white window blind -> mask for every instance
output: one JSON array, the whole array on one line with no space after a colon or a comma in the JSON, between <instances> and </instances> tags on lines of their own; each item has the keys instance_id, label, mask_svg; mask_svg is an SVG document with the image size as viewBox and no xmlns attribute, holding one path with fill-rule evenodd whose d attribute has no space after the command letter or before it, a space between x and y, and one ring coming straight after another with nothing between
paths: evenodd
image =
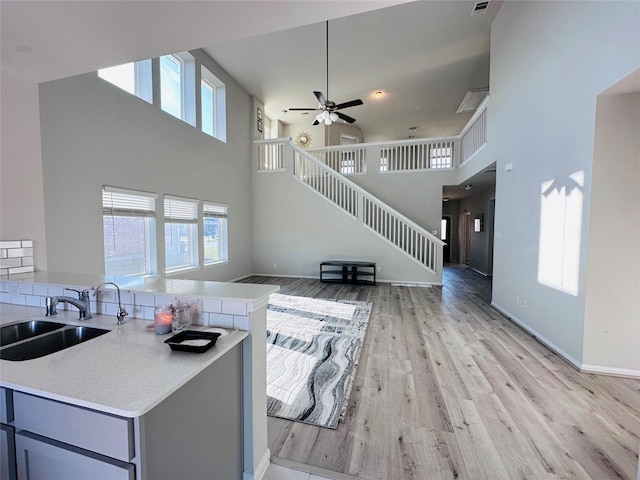
<instances>
[{"instance_id":1,"label":"white window blind","mask_svg":"<svg viewBox=\"0 0 640 480\"><path fill-rule=\"evenodd\" d=\"M164 199L164 210L165 220L172 223L197 223L198 217L198 200L165 196Z\"/></svg>"},{"instance_id":2,"label":"white window blind","mask_svg":"<svg viewBox=\"0 0 640 480\"><path fill-rule=\"evenodd\" d=\"M203 202L203 216L206 218L227 218L227 211L228 207L225 205L215 204L207 202Z\"/></svg>"},{"instance_id":3,"label":"white window blind","mask_svg":"<svg viewBox=\"0 0 640 480\"><path fill-rule=\"evenodd\" d=\"M145 192L130 191L107 186L104 186L102 191L103 215L114 216L124 216L155 217L155 212L156 194Z\"/></svg>"}]
</instances>

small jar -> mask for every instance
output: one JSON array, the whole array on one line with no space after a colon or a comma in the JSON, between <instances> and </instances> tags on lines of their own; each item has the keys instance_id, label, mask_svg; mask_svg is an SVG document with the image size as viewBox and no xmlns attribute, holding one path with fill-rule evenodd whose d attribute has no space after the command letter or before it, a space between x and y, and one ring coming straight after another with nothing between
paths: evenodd
<instances>
[{"instance_id":1,"label":"small jar","mask_svg":"<svg viewBox=\"0 0 640 480\"><path fill-rule=\"evenodd\" d=\"M176 334L189 329L191 325L191 308L190 304L184 303L180 303L175 307L173 319L171 325L172 332Z\"/></svg>"},{"instance_id":2,"label":"small jar","mask_svg":"<svg viewBox=\"0 0 640 480\"><path fill-rule=\"evenodd\" d=\"M172 329L172 325L175 314L175 309L173 305L169 304L165 305L157 306L156 305L154 313L154 330L155 334L159 335L171 333Z\"/></svg>"}]
</instances>

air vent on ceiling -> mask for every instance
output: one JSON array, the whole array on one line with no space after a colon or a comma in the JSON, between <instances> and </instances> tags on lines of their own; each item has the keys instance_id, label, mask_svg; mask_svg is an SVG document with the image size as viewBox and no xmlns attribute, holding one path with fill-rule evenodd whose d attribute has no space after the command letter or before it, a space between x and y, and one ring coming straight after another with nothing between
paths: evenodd
<instances>
[{"instance_id":1,"label":"air vent on ceiling","mask_svg":"<svg viewBox=\"0 0 640 480\"><path fill-rule=\"evenodd\" d=\"M488 1L481 1L476 3L475 3L474 7L472 11L472 15L484 14L486 11L490 2Z\"/></svg>"},{"instance_id":2,"label":"air vent on ceiling","mask_svg":"<svg viewBox=\"0 0 640 480\"><path fill-rule=\"evenodd\" d=\"M475 111L480 104L485 99L489 92L489 88L482 88L480 89L474 89L467 92L464 98L457 111L458 114L464 111Z\"/></svg>"}]
</instances>

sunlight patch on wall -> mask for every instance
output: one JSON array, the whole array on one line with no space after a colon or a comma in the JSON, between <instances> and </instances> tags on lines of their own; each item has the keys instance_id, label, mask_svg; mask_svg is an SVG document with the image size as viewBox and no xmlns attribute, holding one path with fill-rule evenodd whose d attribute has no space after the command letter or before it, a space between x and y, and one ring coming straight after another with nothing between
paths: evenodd
<instances>
[{"instance_id":1,"label":"sunlight patch on wall","mask_svg":"<svg viewBox=\"0 0 640 480\"><path fill-rule=\"evenodd\" d=\"M563 179L554 179L541 184L540 211L540 226L538 272L538 282L555 289L575 296L578 294L579 278L580 245L583 203L584 171L578 171Z\"/></svg>"}]
</instances>

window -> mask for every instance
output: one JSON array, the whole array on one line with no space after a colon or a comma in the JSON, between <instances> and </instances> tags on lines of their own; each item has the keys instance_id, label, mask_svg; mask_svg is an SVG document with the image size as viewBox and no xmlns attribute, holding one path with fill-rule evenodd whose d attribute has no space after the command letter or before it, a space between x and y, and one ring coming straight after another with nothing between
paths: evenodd
<instances>
[{"instance_id":1,"label":"window","mask_svg":"<svg viewBox=\"0 0 640 480\"><path fill-rule=\"evenodd\" d=\"M198 237L197 233L198 211L198 200L165 196L164 201L165 231L165 263L166 271L173 271L198 266Z\"/></svg>"},{"instance_id":2,"label":"window","mask_svg":"<svg viewBox=\"0 0 640 480\"><path fill-rule=\"evenodd\" d=\"M452 168L452 147L447 147L435 148L431 147L430 150L430 168L435 169L439 169Z\"/></svg>"},{"instance_id":3,"label":"window","mask_svg":"<svg viewBox=\"0 0 640 480\"><path fill-rule=\"evenodd\" d=\"M157 272L156 255L155 226L155 211L156 195L151 193L128 191L105 186L102 191L104 242L105 275L147 275Z\"/></svg>"},{"instance_id":4,"label":"window","mask_svg":"<svg viewBox=\"0 0 640 480\"><path fill-rule=\"evenodd\" d=\"M195 62L193 57L187 52L173 54L160 57L160 64L161 108L166 112L195 126L195 84L194 80L195 70Z\"/></svg>"},{"instance_id":5,"label":"window","mask_svg":"<svg viewBox=\"0 0 640 480\"><path fill-rule=\"evenodd\" d=\"M228 242L227 219L228 206L207 202L203 202L203 221L204 243L204 265L227 261L228 257L227 246Z\"/></svg>"},{"instance_id":6,"label":"window","mask_svg":"<svg viewBox=\"0 0 640 480\"><path fill-rule=\"evenodd\" d=\"M153 103L152 90L151 59L138 62L134 62L103 69L98 70L98 76L103 79L124 90L150 103Z\"/></svg>"},{"instance_id":7,"label":"window","mask_svg":"<svg viewBox=\"0 0 640 480\"><path fill-rule=\"evenodd\" d=\"M200 81L201 97L201 128L203 132L220 140L226 143L226 116L225 111L226 107L225 90L225 85L212 73L208 70L205 66L201 65L201 77Z\"/></svg>"}]
</instances>

